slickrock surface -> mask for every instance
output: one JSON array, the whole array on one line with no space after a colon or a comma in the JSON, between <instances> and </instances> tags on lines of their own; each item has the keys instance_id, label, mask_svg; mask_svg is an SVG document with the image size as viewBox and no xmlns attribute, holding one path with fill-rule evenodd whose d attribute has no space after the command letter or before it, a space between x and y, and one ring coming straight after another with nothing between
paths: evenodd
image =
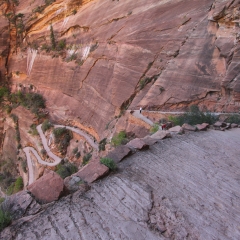
<instances>
[{"instance_id":1,"label":"slickrock surface","mask_svg":"<svg viewBox=\"0 0 240 240\"><path fill-rule=\"evenodd\" d=\"M73 195L64 198L52 205L43 212L28 218L22 219L6 229L0 235L1 239L37 239L41 240L48 239L82 239L86 240L99 239L105 240L116 239L147 240L164 239L196 239L207 240L218 239L222 240L239 239L240 235L239 223L240 219L240 209L239 200L240 196L239 183L240 129L236 128L225 132L211 130L204 132L187 134L167 139L150 147L148 151L138 152L120 163L120 171L114 175L108 177L92 185L92 189L82 195L78 191Z\"/></svg>"}]
</instances>

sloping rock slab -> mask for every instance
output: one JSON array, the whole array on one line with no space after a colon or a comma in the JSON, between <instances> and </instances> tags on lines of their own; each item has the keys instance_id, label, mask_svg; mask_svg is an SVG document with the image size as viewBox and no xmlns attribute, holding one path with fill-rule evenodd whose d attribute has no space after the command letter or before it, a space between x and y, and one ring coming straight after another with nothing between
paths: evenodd
<instances>
[{"instance_id":1,"label":"sloping rock slab","mask_svg":"<svg viewBox=\"0 0 240 240\"><path fill-rule=\"evenodd\" d=\"M64 190L64 183L62 178L56 173L52 171L44 175L32 184L27 187L27 188L31 193L39 202L44 203L49 203L53 201L58 200L61 195L63 194Z\"/></svg>"},{"instance_id":2,"label":"sloping rock slab","mask_svg":"<svg viewBox=\"0 0 240 240\"><path fill-rule=\"evenodd\" d=\"M5 200L2 206L3 206L3 208L9 212L12 217L12 220L15 220L27 215L37 213L41 208L41 206L37 203L35 199L31 198L33 197L25 191L21 191L17 193L12 195Z\"/></svg>"},{"instance_id":3,"label":"sloping rock slab","mask_svg":"<svg viewBox=\"0 0 240 240\"><path fill-rule=\"evenodd\" d=\"M184 129L180 126L176 126L169 129L170 132L174 132L179 134L184 133Z\"/></svg>"},{"instance_id":4,"label":"sloping rock slab","mask_svg":"<svg viewBox=\"0 0 240 240\"><path fill-rule=\"evenodd\" d=\"M161 140L165 138L171 137L171 135L169 131L159 130L157 132L151 135L152 140L153 139L156 139Z\"/></svg>"},{"instance_id":5,"label":"sloping rock slab","mask_svg":"<svg viewBox=\"0 0 240 240\"><path fill-rule=\"evenodd\" d=\"M149 145L145 143L142 139L136 138L132 140L125 146L128 146L136 149L141 150L149 148Z\"/></svg>"},{"instance_id":6,"label":"sloping rock slab","mask_svg":"<svg viewBox=\"0 0 240 240\"><path fill-rule=\"evenodd\" d=\"M109 154L105 157L113 159L115 163L117 163L121 162L124 158L125 157L131 154L131 149L125 145L122 145L115 148L115 149L108 153Z\"/></svg>"},{"instance_id":7,"label":"sloping rock slab","mask_svg":"<svg viewBox=\"0 0 240 240\"><path fill-rule=\"evenodd\" d=\"M184 123L182 126L184 130L191 131L196 131L197 130L196 126L193 126L187 123Z\"/></svg>"},{"instance_id":8,"label":"sloping rock slab","mask_svg":"<svg viewBox=\"0 0 240 240\"><path fill-rule=\"evenodd\" d=\"M203 123L201 124L197 124L196 126L199 131L206 131L209 126L209 124L207 123Z\"/></svg>"},{"instance_id":9,"label":"sloping rock slab","mask_svg":"<svg viewBox=\"0 0 240 240\"><path fill-rule=\"evenodd\" d=\"M107 174L109 171L108 167L104 166L106 165L101 164L99 158L96 158L91 161L85 166L76 173L75 172L74 176L77 176L88 183L91 183L104 176L107 175Z\"/></svg>"},{"instance_id":10,"label":"sloping rock slab","mask_svg":"<svg viewBox=\"0 0 240 240\"><path fill-rule=\"evenodd\" d=\"M84 192L85 192L90 189L89 188L88 184L84 183L80 178L80 177L72 175L73 176L70 176L64 179L64 183L65 187L68 191L68 192L73 193L77 191Z\"/></svg>"}]
</instances>

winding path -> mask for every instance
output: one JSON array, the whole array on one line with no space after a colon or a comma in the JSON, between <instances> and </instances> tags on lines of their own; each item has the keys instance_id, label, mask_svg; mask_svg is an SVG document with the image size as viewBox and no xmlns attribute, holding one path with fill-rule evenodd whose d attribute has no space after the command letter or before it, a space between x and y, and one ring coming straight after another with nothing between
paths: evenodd
<instances>
[{"instance_id":1,"label":"winding path","mask_svg":"<svg viewBox=\"0 0 240 240\"><path fill-rule=\"evenodd\" d=\"M59 164L61 162L61 158L56 155L52 153L48 145L47 140L42 130L42 124L40 124L36 128L39 134L44 148L47 154L50 158L54 160L54 161L50 163L43 160L42 159L36 150L32 147L26 147L22 150L25 152L27 159L29 178L28 183L29 185L34 182L33 163L32 164L33 159L31 157L30 152L35 156L39 164L50 166L55 166ZM54 128L65 128L77 133L78 134L84 137L89 144L96 150L98 150L98 144L94 142L94 140L81 130L77 128L61 125L54 125Z\"/></svg>"}]
</instances>

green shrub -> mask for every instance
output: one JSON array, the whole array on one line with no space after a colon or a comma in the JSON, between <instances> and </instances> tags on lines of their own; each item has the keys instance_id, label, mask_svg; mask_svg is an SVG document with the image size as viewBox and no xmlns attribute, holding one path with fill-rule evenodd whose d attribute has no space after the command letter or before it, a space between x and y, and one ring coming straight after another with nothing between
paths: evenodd
<instances>
[{"instance_id":1,"label":"green shrub","mask_svg":"<svg viewBox=\"0 0 240 240\"><path fill-rule=\"evenodd\" d=\"M0 198L0 204L2 204L4 202L5 198L1 197Z\"/></svg>"},{"instance_id":2,"label":"green shrub","mask_svg":"<svg viewBox=\"0 0 240 240\"><path fill-rule=\"evenodd\" d=\"M152 127L151 125L150 132L151 134L152 132L152 134L157 132L159 129L159 125L155 123Z\"/></svg>"},{"instance_id":3,"label":"green shrub","mask_svg":"<svg viewBox=\"0 0 240 240\"><path fill-rule=\"evenodd\" d=\"M15 183L14 189L14 193L16 193L22 190L24 186L22 177L18 177Z\"/></svg>"},{"instance_id":4,"label":"green shrub","mask_svg":"<svg viewBox=\"0 0 240 240\"><path fill-rule=\"evenodd\" d=\"M192 125L200 124L205 122L206 123L212 124L216 122L218 119L218 117L214 115L209 112L203 113L205 112L200 111L198 106L196 105L192 105L190 108L189 112L184 113L183 115L177 116L170 116L169 119L175 125L182 125L185 123Z\"/></svg>"},{"instance_id":5,"label":"green shrub","mask_svg":"<svg viewBox=\"0 0 240 240\"><path fill-rule=\"evenodd\" d=\"M64 50L66 47L66 41L65 40L61 40L58 42L57 49L59 51Z\"/></svg>"},{"instance_id":6,"label":"green shrub","mask_svg":"<svg viewBox=\"0 0 240 240\"><path fill-rule=\"evenodd\" d=\"M47 119L43 121L45 122L42 123L42 129L44 133L53 126L49 120Z\"/></svg>"},{"instance_id":7,"label":"green shrub","mask_svg":"<svg viewBox=\"0 0 240 240\"><path fill-rule=\"evenodd\" d=\"M43 96L37 93L24 93L20 91L16 92L18 93L12 93L10 96L10 100L13 104L18 105L20 104L21 105L26 108L31 110L31 112L37 115L38 115L39 111L39 109L44 108L45 108L45 101L46 101L43 97Z\"/></svg>"},{"instance_id":8,"label":"green shrub","mask_svg":"<svg viewBox=\"0 0 240 240\"><path fill-rule=\"evenodd\" d=\"M89 161L91 159L92 155L91 153L86 153L88 154L84 155L83 160L83 165L86 165Z\"/></svg>"},{"instance_id":9,"label":"green shrub","mask_svg":"<svg viewBox=\"0 0 240 240\"><path fill-rule=\"evenodd\" d=\"M78 169L74 164L70 163L64 163L66 164L61 164L57 165L56 169L56 173L60 175L63 179L69 176L70 176L78 171Z\"/></svg>"},{"instance_id":10,"label":"green shrub","mask_svg":"<svg viewBox=\"0 0 240 240\"><path fill-rule=\"evenodd\" d=\"M9 91L7 87L0 87L0 103L3 99L3 98L9 95Z\"/></svg>"},{"instance_id":11,"label":"green shrub","mask_svg":"<svg viewBox=\"0 0 240 240\"><path fill-rule=\"evenodd\" d=\"M35 136L36 135L38 135L38 132L36 128L38 126L36 124L32 124L30 127L30 129L29 133Z\"/></svg>"},{"instance_id":12,"label":"green shrub","mask_svg":"<svg viewBox=\"0 0 240 240\"><path fill-rule=\"evenodd\" d=\"M22 160L21 162L21 166L24 173L27 173L27 161L26 160Z\"/></svg>"},{"instance_id":13,"label":"green shrub","mask_svg":"<svg viewBox=\"0 0 240 240\"><path fill-rule=\"evenodd\" d=\"M14 193L14 189L15 183L12 183L7 189L6 194L8 195L12 195Z\"/></svg>"},{"instance_id":14,"label":"green shrub","mask_svg":"<svg viewBox=\"0 0 240 240\"><path fill-rule=\"evenodd\" d=\"M71 139L72 139L72 135L71 131L67 129L65 127L63 128L56 128L53 130L53 134L55 138L55 140L54 138L56 144L58 144L58 148L62 153L66 152L68 146Z\"/></svg>"},{"instance_id":15,"label":"green shrub","mask_svg":"<svg viewBox=\"0 0 240 240\"><path fill-rule=\"evenodd\" d=\"M107 142L107 138L102 139L99 143L99 153L101 151L105 151L105 146Z\"/></svg>"},{"instance_id":16,"label":"green shrub","mask_svg":"<svg viewBox=\"0 0 240 240\"><path fill-rule=\"evenodd\" d=\"M240 124L240 115L238 114L233 114L229 116L226 120L226 122L231 123L233 123Z\"/></svg>"},{"instance_id":17,"label":"green shrub","mask_svg":"<svg viewBox=\"0 0 240 240\"><path fill-rule=\"evenodd\" d=\"M112 138L111 142L114 146L118 146L122 144L125 144L127 142L127 138L126 133L125 131L120 131L119 133Z\"/></svg>"},{"instance_id":18,"label":"green shrub","mask_svg":"<svg viewBox=\"0 0 240 240\"><path fill-rule=\"evenodd\" d=\"M100 162L106 166L111 170L113 171L117 169L117 166L115 162L110 158L101 158Z\"/></svg>"},{"instance_id":19,"label":"green shrub","mask_svg":"<svg viewBox=\"0 0 240 240\"><path fill-rule=\"evenodd\" d=\"M76 154L78 151L78 147L75 147L72 152L74 154Z\"/></svg>"},{"instance_id":20,"label":"green shrub","mask_svg":"<svg viewBox=\"0 0 240 240\"><path fill-rule=\"evenodd\" d=\"M11 217L9 213L8 211L7 213L6 209L5 211L1 205L0 210L0 231L1 231L11 223Z\"/></svg>"},{"instance_id":21,"label":"green shrub","mask_svg":"<svg viewBox=\"0 0 240 240\"><path fill-rule=\"evenodd\" d=\"M16 123L18 122L18 118L15 114L11 114L10 116L13 120L15 124Z\"/></svg>"},{"instance_id":22,"label":"green shrub","mask_svg":"<svg viewBox=\"0 0 240 240\"><path fill-rule=\"evenodd\" d=\"M77 158L79 158L81 155L80 151L76 153L75 156Z\"/></svg>"}]
</instances>

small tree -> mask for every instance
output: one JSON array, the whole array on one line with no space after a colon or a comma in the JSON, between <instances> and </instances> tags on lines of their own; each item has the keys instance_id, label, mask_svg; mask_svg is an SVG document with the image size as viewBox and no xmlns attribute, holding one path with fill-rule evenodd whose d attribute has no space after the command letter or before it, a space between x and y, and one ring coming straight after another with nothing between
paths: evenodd
<instances>
[{"instance_id":1,"label":"small tree","mask_svg":"<svg viewBox=\"0 0 240 240\"><path fill-rule=\"evenodd\" d=\"M50 34L52 49L54 50L56 47L55 37L54 34L52 24L50 27Z\"/></svg>"}]
</instances>

